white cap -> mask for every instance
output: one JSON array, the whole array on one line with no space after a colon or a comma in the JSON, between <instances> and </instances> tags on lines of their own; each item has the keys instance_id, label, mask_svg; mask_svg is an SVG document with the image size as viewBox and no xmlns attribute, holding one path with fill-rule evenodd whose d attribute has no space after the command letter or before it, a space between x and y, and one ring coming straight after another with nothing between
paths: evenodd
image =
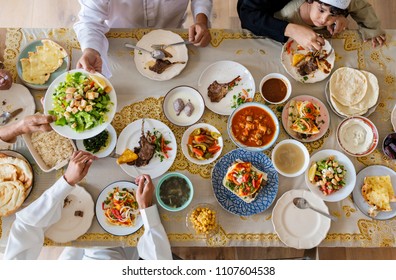
<instances>
[{"instance_id":1,"label":"white cap","mask_svg":"<svg viewBox=\"0 0 396 280\"><path fill-rule=\"evenodd\" d=\"M321 2L338 8L343 10L347 9L351 1L352 0L320 0Z\"/></svg>"}]
</instances>

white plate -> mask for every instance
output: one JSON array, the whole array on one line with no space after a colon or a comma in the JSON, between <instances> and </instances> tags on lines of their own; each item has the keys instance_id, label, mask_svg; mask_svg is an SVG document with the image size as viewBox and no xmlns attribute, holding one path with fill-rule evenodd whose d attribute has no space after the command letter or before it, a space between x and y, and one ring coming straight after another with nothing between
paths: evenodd
<instances>
[{"instance_id":1,"label":"white plate","mask_svg":"<svg viewBox=\"0 0 396 280\"><path fill-rule=\"evenodd\" d=\"M396 105L395 105L391 113L391 121L393 128L393 129L396 133Z\"/></svg>"},{"instance_id":2,"label":"white plate","mask_svg":"<svg viewBox=\"0 0 396 280\"><path fill-rule=\"evenodd\" d=\"M58 133L63 136L72 139L83 139L90 138L98 134L104 130L111 122L115 114L117 106L117 100L116 93L113 86L111 85L110 81L99 73L94 74L103 78L106 82L112 89L109 94L111 102L114 104L110 106L109 112L106 113L107 117L107 121L95 127L81 132L77 132L67 125L63 126L55 125L55 123L51 123L51 127ZM65 78L68 73L81 72L88 76L91 74L86 71L81 69L75 69L64 73L55 79L51 84L47 90L44 99L44 113L49 114L48 112L53 109L53 101L52 96L55 91L55 89L61 82L65 81Z\"/></svg>"},{"instance_id":3,"label":"white plate","mask_svg":"<svg viewBox=\"0 0 396 280\"><path fill-rule=\"evenodd\" d=\"M204 123L200 123L192 126L187 129L184 133L182 137L181 143L182 151L184 155L187 159L193 163L200 165L205 165L210 163L216 160L220 155L222 151L223 147L223 138L222 136L218 138L218 144L221 148L212 158L204 160L199 160L190 156L189 154L187 145L190 134L196 129L199 128L204 128L207 130L221 134L215 127L209 124Z\"/></svg>"},{"instance_id":4,"label":"white plate","mask_svg":"<svg viewBox=\"0 0 396 280\"><path fill-rule=\"evenodd\" d=\"M318 246L326 236L329 230L331 223L330 219L316 212L309 209L298 209L293 203L293 199L296 197L303 197L314 207L324 212L329 213L328 208L324 202L310 192L303 190L290 190L282 195L278 200L272 212L272 221L274 228L280 239L284 243L288 246L298 249L308 249Z\"/></svg>"},{"instance_id":5,"label":"white plate","mask_svg":"<svg viewBox=\"0 0 396 280\"><path fill-rule=\"evenodd\" d=\"M121 164L120 167L129 175L135 178L141 174L149 174L153 179L158 177L165 173L172 165L176 157L177 149L177 144L175 136L169 127L160 121L153 119L144 119L144 131L145 135L148 130L152 131L155 129L162 133L166 140L171 142L167 145L173 149L168 152L169 158L162 161L155 155L150 161L148 165L140 167L137 167L133 165ZM119 136L116 147L116 153L121 154L128 148L133 151L134 147L138 147L141 135L142 123L142 119L133 122L123 129Z\"/></svg>"},{"instance_id":6,"label":"white plate","mask_svg":"<svg viewBox=\"0 0 396 280\"><path fill-rule=\"evenodd\" d=\"M17 69L18 75L21 80L26 86L30 88L39 90L43 90L47 89L54 80L60 75L64 73L69 70L70 66L70 57L68 54L67 56L63 58L63 62L61 66L53 72L50 74L50 78L43 84L34 84L24 81L22 77L23 77L22 72L22 65L20 61L23 58L28 58L29 56L29 52L35 52L37 51L36 47L38 46L42 46L43 44L41 38L40 40L36 40L32 42L25 46L18 56L17 65ZM58 42L55 43L59 44Z\"/></svg>"},{"instance_id":7,"label":"white plate","mask_svg":"<svg viewBox=\"0 0 396 280\"><path fill-rule=\"evenodd\" d=\"M76 185L71 193L66 198L71 202L64 203L64 205L61 213L61 217L59 221L48 228L44 235L55 242L62 243L69 242L75 240L79 237L87 232L91 225L94 214L94 203L92 198L90 194L82 187ZM75 216L75 211L83 211L83 217Z\"/></svg>"},{"instance_id":8,"label":"white plate","mask_svg":"<svg viewBox=\"0 0 396 280\"><path fill-rule=\"evenodd\" d=\"M188 60L188 50L186 45L179 45L175 46L171 46L165 50L171 54L172 54L173 58L165 58L171 62L186 62L183 64L177 64L173 65L160 74L150 70L149 66L155 64L155 59L151 57L151 55L145 52L141 52L136 50L134 52L134 58L137 70L144 76L148 78L153 80L162 81L169 80L181 73L182 70L186 67ZM173 32L159 29L160 30L154 30L145 35L137 42L136 46L137 46L150 51L154 49L150 48L154 44L168 44L175 43L183 41L183 38L179 35Z\"/></svg>"},{"instance_id":9,"label":"white plate","mask_svg":"<svg viewBox=\"0 0 396 280\"><path fill-rule=\"evenodd\" d=\"M329 112L325 104L318 99L312 96L308 95L301 95L293 98L287 102L283 109L282 114L282 123L285 130L291 137L301 142L312 142L317 140L324 136L329 128L330 122L330 117ZM289 109L291 100L300 101L309 101L319 106L320 110L320 115L317 120L318 127L320 131L318 134L314 134L307 138L302 138L300 133L298 133L292 130L291 127L292 124L289 118Z\"/></svg>"},{"instance_id":10,"label":"white plate","mask_svg":"<svg viewBox=\"0 0 396 280\"><path fill-rule=\"evenodd\" d=\"M31 95L29 90L24 86L19 84L13 83L10 89L6 90L0 90L0 114L6 111L11 112L19 108L23 108L23 111L9 121L8 124L22 119L27 116L34 114L36 108L33 96Z\"/></svg>"},{"instance_id":11,"label":"white plate","mask_svg":"<svg viewBox=\"0 0 396 280\"><path fill-rule=\"evenodd\" d=\"M334 108L330 95L329 84L329 80L326 84L325 89L325 94L326 100L329 106L334 113L338 116L342 118L346 118L349 117L339 112ZM373 113L374 113L376 109L379 104L379 99L378 97L376 104L368 109L367 112L361 115L362 116L367 118L369 116ZM394 116L396 122L396 115L395 117Z\"/></svg>"},{"instance_id":12,"label":"white plate","mask_svg":"<svg viewBox=\"0 0 396 280\"><path fill-rule=\"evenodd\" d=\"M109 156L112 152L116 146L117 140L117 136L116 132L114 128L110 123L105 130L107 130L110 138L109 143L105 148L103 148L98 152L94 154L96 157L101 158ZM81 150L86 151L86 149L83 142L85 140L77 140L76 143L78 150Z\"/></svg>"},{"instance_id":13,"label":"white plate","mask_svg":"<svg viewBox=\"0 0 396 280\"><path fill-rule=\"evenodd\" d=\"M114 188L118 186L120 189L125 188L131 191L133 190L136 191L137 187L134 183L127 181L117 181L112 183L103 189L101 193L100 193L96 202L95 211L98 222L103 229L107 232L111 234L119 236L123 236L132 234L138 230L143 224L142 218L140 214L136 217L135 225L129 227L123 226L112 225L108 223L106 218L104 214L104 210L102 208L102 203L105 201L108 194L113 191Z\"/></svg>"},{"instance_id":14,"label":"white plate","mask_svg":"<svg viewBox=\"0 0 396 280\"><path fill-rule=\"evenodd\" d=\"M203 99L200 93L195 89L189 86L179 86L170 90L165 96L163 103L163 110L165 115L169 121L176 125L181 126L189 126L199 121L204 113L205 108L205 104ZM194 107L194 110L191 116L188 117L184 111L184 110L177 116L173 106L174 101L179 98L181 98L185 104L190 101Z\"/></svg>"},{"instance_id":15,"label":"white plate","mask_svg":"<svg viewBox=\"0 0 396 280\"><path fill-rule=\"evenodd\" d=\"M386 212L380 211L376 217L371 217L367 214L370 207L363 197L361 193L361 189L364 183L364 178L367 176L381 176L390 175L393 188L396 193L396 172L389 168L384 166L378 165L373 165L365 168L361 170L358 174L356 178L356 185L353 191L353 198L354 202L361 212L367 216L374 219L381 220L385 220L390 219L396 216L396 203L391 203L392 211Z\"/></svg>"},{"instance_id":16,"label":"white plate","mask_svg":"<svg viewBox=\"0 0 396 280\"><path fill-rule=\"evenodd\" d=\"M247 68L237 62L231 61L218 61L208 66L201 74L198 83L198 89L205 101L207 108L216 113L222 115L230 115L235 108L232 108L233 104L233 96L240 94L244 88L248 93L249 97L253 99L255 92L255 83L253 77ZM216 81L219 83L228 83L238 76L242 78L235 87L219 102L212 102L208 95L208 89L209 85Z\"/></svg>"},{"instance_id":17,"label":"white plate","mask_svg":"<svg viewBox=\"0 0 396 280\"><path fill-rule=\"evenodd\" d=\"M315 83L323 80L329 76L331 72L330 70L327 74L318 69L309 75L305 76L301 76L298 72L296 67L292 66L292 53L288 54L286 48L291 39L294 41L291 45L291 49L297 50L297 45L296 41L290 38L283 46L281 54L281 62L284 68L288 73L291 76L297 81L304 83ZM331 70L334 68L335 56L335 51L333 50L331 54L328 56L327 60L331 65ZM332 47L326 39L323 48L328 53L331 51ZM297 52L304 54L308 52L307 50L302 50Z\"/></svg>"},{"instance_id":18,"label":"white plate","mask_svg":"<svg viewBox=\"0 0 396 280\"><path fill-rule=\"evenodd\" d=\"M305 178L306 184L312 192L320 198L325 201L334 202L340 201L344 199L350 195L353 190L355 186L356 180L356 171L354 166L350 159L344 154L336 150L327 149L319 151L312 156L308 167L305 172ZM324 195L317 185L316 186L309 181L308 177L308 173L310 168L314 162L320 161L325 159L330 156L335 156L335 160L339 161L339 164L344 166L344 167L347 172L345 178L346 184L339 190L333 193L328 195Z\"/></svg>"}]
</instances>

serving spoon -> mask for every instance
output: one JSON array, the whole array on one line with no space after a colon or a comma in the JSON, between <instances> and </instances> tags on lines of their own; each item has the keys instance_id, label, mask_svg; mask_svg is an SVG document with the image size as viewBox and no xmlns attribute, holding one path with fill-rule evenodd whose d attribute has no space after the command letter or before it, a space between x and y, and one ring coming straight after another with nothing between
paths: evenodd
<instances>
[{"instance_id":1,"label":"serving spoon","mask_svg":"<svg viewBox=\"0 0 396 280\"><path fill-rule=\"evenodd\" d=\"M10 119L16 116L21 112L23 111L23 108L19 108L12 112L5 112L0 115L0 126L7 124Z\"/></svg>"},{"instance_id":2,"label":"serving spoon","mask_svg":"<svg viewBox=\"0 0 396 280\"><path fill-rule=\"evenodd\" d=\"M293 201L294 205L298 207L300 209L305 209L309 208L316 212L329 218L333 221L337 221L337 218L313 207L311 206L307 200L301 197L297 197L293 199Z\"/></svg>"},{"instance_id":3,"label":"serving spoon","mask_svg":"<svg viewBox=\"0 0 396 280\"><path fill-rule=\"evenodd\" d=\"M161 59L165 58L165 55L163 51L162 50L154 49L153 51L149 51L145 49L141 48L131 44L126 43L125 46L125 47L139 50L150 54L152 58L157 59Z\"/></svg>"}]
</instances>

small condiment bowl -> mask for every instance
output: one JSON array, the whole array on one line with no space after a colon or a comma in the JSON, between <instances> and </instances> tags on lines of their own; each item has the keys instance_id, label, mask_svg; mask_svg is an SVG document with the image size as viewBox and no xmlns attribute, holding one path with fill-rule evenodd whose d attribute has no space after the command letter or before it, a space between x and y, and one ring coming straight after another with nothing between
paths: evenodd
<instances>
[{"instance_id":1,"label":"small condiment bowl","mask_svg":"<svg viewBox=\"0 0 396 280\"><path fill-rule=\"evenodd\" d=\"M211 204L205 203L194 205L186 215L186 226L192 233L198 237L203 238L210 238L218 232L219 228L218 211L216 207ZM194 214L203 215L197 219L194 224L194 220L193 216ZM204 213L200 212L204 210ZM213 218L210 221L209 218ZM209 213L210 210L210 215Z\"/></svg>"},{"instance_id":2,"label":"small condiment bowl","mask_svg":"<svg viewBox=\"0 0 396 280\"><path fill-rule=\"evenodd\" d=\"M202 96L195 88L188 86L183 85L175 87L168 91L164 98L163 103L163 111L167 119L175 125L184 127L186 126L190 126L198 122L201 118L204 112L205 108L205 104L204 100ZM191 116L187 116L184 109L181 111L179 115L177 115L174 109L173 105L176 99L181 98L185 105L189 101L193 104L194 109Z\"/></svg>"},{"instance_id":3,"label":"small condiment bowl","mask_svg":"<svg viewBox=\"0 0 396 280\"><path fill-rule=\"evenodd\" d=\"M382 143L382 150L384 154L388 157L393 160L396 160L396 132L395 132L388 134L384 139Z\"/></svg>"},{"instance_id":4,"label":"small condiment bowl","mask_svg":"<svg viewBox=\"0 0 396 280\"><path fill-rule=\"evenodd\" d=\"M292 90L292 87L290 82L288 78L285 76L279 73L271 73L263 77L260 83L260 93L264 100L267 102L271 104L280 104L286 101L290 98ZM286 87L286 91L283 98L280 100L270 100L264 93L263 87L266 82L271 79L277 79L282 81Z\"/></svg>"},{"instance_id":5,"label":"small condiment bowl","mask_svg":"<svg viewBox=\"0 0 396 280\"><path fill-rule=\"evenodd\" d=\"M266 150L270 148L276 141L279 135L280 130L279 123L278 119L274 112L267 106L261 103L253 102L248 102L250 103L245 103L236 108L229 117L227 124L227 130L230 138L234 144L241 148L254 152L258 152ZM248 109L254 107L258 107L263 110L267 113L274 123L274 130L272 136L268 142L263 145L254 145L256 146L245 144L237 138L242 134L238 133L234 134L233 129L233 124L238 125L242 123L246 123L246 121L240 121L236 118L242 110ZM233 123L235 118L235 121L238 123Z\"/></svg>"},{"instance_id":6,"label":"small condiment bowl","mask_svg":"<svg viewBox=\"0 0 396 280\"><path fill-rule=\"evenodd\" d=\"M172 172L165 174L159 181L156 187L156 191L155 192L157 201L163 209L173 212L175 212L180 211L186 208L191 202L193 198L194 193L194 189L192 183L188 177L181 173L175 172ZM161 198L161 188L166 180L174 177L183 179L186 181L188 189L190 191L188 199L179 207L173 207L166 204Z\"/></svg>"},{"instance_id":7,"label":"small condiment bowl","mask_svg":"<svg viewBox=\"0 0 396 280\"><path fill-rule=\"evenodd\" d=\"M278 173L286 177L295 177L301 175L308 168L310 157L309 153L307 149L301 142L292 139L288 139L280 142L276 145L272 151L271 157L274 167ZM299 168L295 171L291 173L286 171L277 165L281 162L285 163L293 168L293 164L297 162L298 158L296 157L303 157L302 163ZM290 144L296 146L296 147L300 153L294 153L289 149L285 146ZM285 153L284 156L280 156L277 161L277 153L281 152Z\"/></svg>"},{"instance_id":8,"label":"small condiment bowl","mask_svg":"<svg viewBox=\"0 0 396 280\"><path fill-rule=\"evenodd\" d=\"M345 153L351 156L358 157L366 156L372 153L376 148L378 144L379 138L378 130L374 124L368 119L364 117L360 116L354 116L345 119L341 121L337 128L336 133L336 138L339 145ZM369 139L367 145L366 143L367 148L363 151L355 151L348 148L345 141L347 140L352 141L361 141L356 139L354 140L351 138L356 137L360 137L358 131L354 132L352 131L353 127L350 125L356 126L358 125L361 124L366 128L371 130L370 135L372 134L372 139ZM347 131L352 134L348 137L343 134ZM359 142L356 146L362 146L365 144ZM360 136L366 136L366 134Z\"/></svg>"}]
</instances>

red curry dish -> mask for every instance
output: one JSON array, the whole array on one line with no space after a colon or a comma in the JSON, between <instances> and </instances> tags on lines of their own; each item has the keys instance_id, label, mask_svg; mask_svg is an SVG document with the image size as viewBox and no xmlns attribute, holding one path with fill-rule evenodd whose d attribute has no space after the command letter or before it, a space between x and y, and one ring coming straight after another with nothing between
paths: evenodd
<instances>
[{"instance_id":1,"label":"red curry dish","mask_svg":"<svg viewBox=\"0 0 396 280\"><path fill-rule=\"evenodd\" d=\"M232 119L231 127L233 136L242 144L251 147L260 147L266 145L272 141L275 136L276 132L276 126L275 122L270 114L265 110L257 106L248 106L237 111Z\"/></svg>"}]
</instances>

